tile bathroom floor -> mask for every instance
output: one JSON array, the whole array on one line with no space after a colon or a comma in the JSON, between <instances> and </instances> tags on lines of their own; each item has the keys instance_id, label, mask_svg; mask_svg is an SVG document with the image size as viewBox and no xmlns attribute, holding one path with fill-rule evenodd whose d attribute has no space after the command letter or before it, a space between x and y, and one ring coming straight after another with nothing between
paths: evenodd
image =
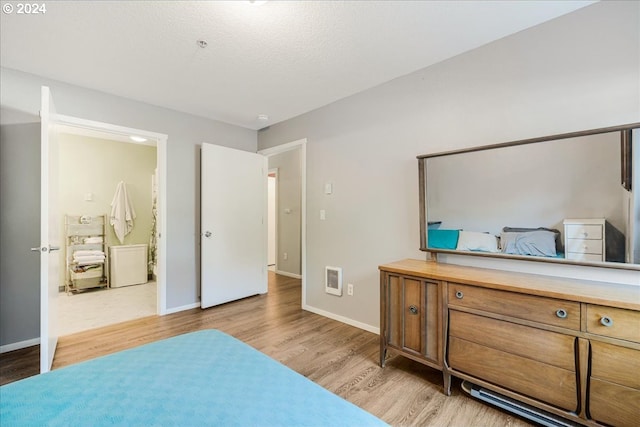
<instances>
[{"instance_id":1,"label":"tile bathroom floor","mask_svg":"<svg viewBox=\"0 0 640 427\"><path fill-rule=\"evenodd\" d=\"M66 336L74 333L157 314L156 306L157 290L156 282L151 281L145 284L114 288L89 290L72 294L61 292L58 298L58 326L59 336Z\"/></svg>"}]
</instances>

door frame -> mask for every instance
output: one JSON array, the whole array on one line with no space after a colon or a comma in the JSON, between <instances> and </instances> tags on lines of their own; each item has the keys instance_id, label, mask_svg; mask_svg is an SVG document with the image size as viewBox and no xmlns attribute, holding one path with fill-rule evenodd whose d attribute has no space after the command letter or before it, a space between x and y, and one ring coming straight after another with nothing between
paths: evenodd
<instances>
[{"instance_id":1,"label":"door frame","mask_svg":"<svg viewBox=\"0 0 640 427\"><path fill-rule=\"evenodd\" d=\"M156 280L157 292L156 310L158 315L167 315L166 288L166 252L167 230L167 197L166 193L167 171L167 145L168 135L134 128L127 127L65 115L57 114L53 123L60 125L72 126L96 131L127 136L135 135L156 141L156 151L157 155L156 164L158 171L158 234L157 238L158 244L158 255L157 276Z\"/></svg>"},{"instance_id":2,"label":"door frame","mask_svg":"<svg viewBox=\"0 0 640 427\"><path fill-rule=\"evenodd\" d=\"M301 139L286 143L262 150L256 152L263 155L268 158L274 155L293 150L299 149L300 153L301 173L300 172L301 186L301 275L301 289L302 299L301 303L302 309L307 309L306 286L306 280L307 276L306 272L307 260L306 233L307 203L306 191L307 171L307 138ZM267 226L265 221L265 228ZM276 259L278 254L276 252Z\"/></svg>"},{"instance_id":3,"label":"door frame","mask_svg":"<svg viewBox=\"0 0 640 427\"><path fill-rule=\"evenodd\" d=\"M275 258L274 269L277 270L278 264L278 228L279 212L278 189L278 168L271 168L267 170L267 181L272 173L274 176L274 182L275 186L274 191L274 210L273 214L268 210L267 215L267 224L269 224L270 216L273 215L274 226L274 238L273 247L274 245ZM269 194L267 194L267 206L269 209ZM269 235L267 231L267 242L270 246L269 238L268 240ZM270 248L268 246L267 256ZM268 266L270 264L267 262Z\"/></svg>"}]
</instances>

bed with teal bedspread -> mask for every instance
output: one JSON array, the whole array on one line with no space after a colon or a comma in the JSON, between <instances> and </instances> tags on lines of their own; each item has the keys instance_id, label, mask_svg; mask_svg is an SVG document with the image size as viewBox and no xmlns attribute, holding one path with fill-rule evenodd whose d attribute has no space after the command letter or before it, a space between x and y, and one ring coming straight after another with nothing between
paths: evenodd
<instances>
[{"instance_id":1,"label":"bed with teal bedspread","mask_svg":"<svg viewBox=\"0 0 640 427\"><path fill-rule=\"evenodd\" d=\"M379 426L387 425L375 417L240 341L217 330L203 330L167 339L49 372L0 387L0 422L1 426L112 426Z\"/></svg>"}]
</instances>

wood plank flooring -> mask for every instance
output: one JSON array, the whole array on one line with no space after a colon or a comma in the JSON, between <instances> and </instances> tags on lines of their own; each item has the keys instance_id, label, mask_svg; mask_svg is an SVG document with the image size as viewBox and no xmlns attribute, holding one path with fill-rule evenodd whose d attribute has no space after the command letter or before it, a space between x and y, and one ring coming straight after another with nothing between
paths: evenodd
<instances>
[{"instance_id":1,"label":"wood plank flooring","mask_svg":"<svg viewBox=\"0 0 640 427\"><path fill-rule=\"evenodd\" d=\"M379 337L372 333L302 310L300 281L269 272L269 293L203 310L194 309L161 317L154 316L83 332L60 338L52 369L56 369L75 363L184 333L209 328L214 328L232 335L394 426L532 426L527 421L477 401L459 389L459 381L454 381L451 397L444 396L441 373L400 356L391 358L384 369L378 366ZM0 384L38 373L38 346L0 355Z\"/></svg>"}]
</instances>

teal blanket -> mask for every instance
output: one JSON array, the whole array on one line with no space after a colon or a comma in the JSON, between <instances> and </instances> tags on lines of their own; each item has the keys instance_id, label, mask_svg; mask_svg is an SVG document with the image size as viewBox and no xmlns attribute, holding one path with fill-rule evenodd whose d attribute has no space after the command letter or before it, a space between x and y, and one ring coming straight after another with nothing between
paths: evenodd
<instances>
[{"instance_id":1,"label":"teal blanket","mask_svg":"<svg viewBox=\"0 0 640 427\"><path fill-rule=\"evenodd\" d=\"M0 387L0 423L2 427L17 426L260 426L379 426L387 425L375 417L240 341L217 330L203 330L160 341L49 372Z\"/></svg>"}]
</instances>

